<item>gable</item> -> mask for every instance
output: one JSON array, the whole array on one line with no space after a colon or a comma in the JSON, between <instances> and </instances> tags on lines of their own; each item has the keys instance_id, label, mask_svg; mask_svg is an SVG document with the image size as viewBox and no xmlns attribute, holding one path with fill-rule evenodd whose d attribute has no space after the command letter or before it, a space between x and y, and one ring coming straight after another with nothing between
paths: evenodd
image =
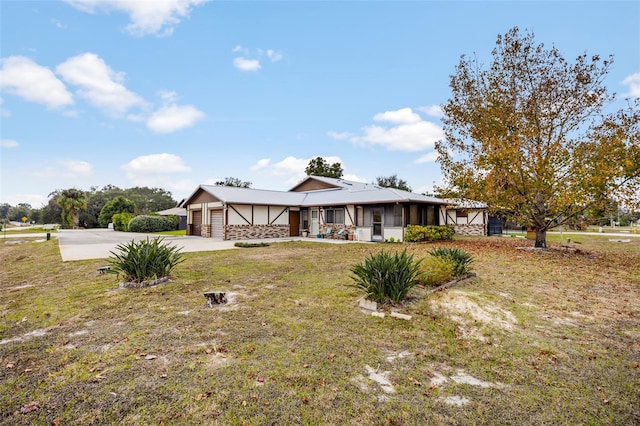
<instances>
[{"instance_id":1,"label":"gable","mask_svg":"<svg viewBox=\"0 0 640 426\"><path fill-rule=\"evenodd\" d=\"M290 188L290 192L301 192L321 190L328 189L338 188L338 186L332 184L318 179L312 176L310 176L300 183L291 189Z\"/></svg>"}]
</instances>

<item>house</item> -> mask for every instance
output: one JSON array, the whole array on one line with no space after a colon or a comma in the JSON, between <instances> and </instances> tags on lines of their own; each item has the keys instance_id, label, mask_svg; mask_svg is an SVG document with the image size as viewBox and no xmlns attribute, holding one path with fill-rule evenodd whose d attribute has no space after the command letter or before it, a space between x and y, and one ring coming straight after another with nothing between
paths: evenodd
<instances>
[{"instance_id":1,"label":"house","mask_svg":"<svg viewBox=\"0 0 640 426\"><path fill-rule=\"evenodd\" d=\"M159 216L170 216L172 215L178 217L179 222L178 225L178 230L185 230L187 221L187 210L179 205L176 207L156 212Z\"/></svg>"},{"instance_id":2,"label":"house","mask_svg":"<svg viewBox=\"0 0 640 426\"><path fill-rule=\"evenodd\" d=\"M201 185L181 204L187 209L187 235L197 235L228 240L236 240L256 238L279 238L309 234L314 237L318 235L328 238L346 238L350 233L356 239L368 241L381 241L392 238L403 242L407 225L439 225L447 223L446 211L450 203L446 200L391 188L386 188L371 184L324 177L309 176L288 191L277 191L223 186ZM459 223L457 229L463 229L465 224Z\"/></svg>"},{"instance_id":3,"label":"house","mask_svg":"<svg viewBox=\"0 0 640 426\"><path fill-rule=\"evenodd\" d=\"M472 235L479 236L502 232L501 220L494 221L492 217L489 217L486 204L482 202L465 199L444 199L447 203L447 207L440 212L445 216L440 219L441 224L448 224L453 225L456 233L460 235ZM498 224L500 225L498 232Z\"/></svg>"}]
</instances>

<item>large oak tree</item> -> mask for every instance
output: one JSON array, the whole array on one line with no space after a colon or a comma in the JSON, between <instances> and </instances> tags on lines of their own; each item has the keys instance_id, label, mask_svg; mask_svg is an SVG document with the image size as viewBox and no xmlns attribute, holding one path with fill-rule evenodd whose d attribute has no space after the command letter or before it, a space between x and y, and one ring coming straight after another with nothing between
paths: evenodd
<instances>
[{"instance_id":1,"label":"large oak tree","mask_svg":"<svg viewBox=\"0 0 640 426\"><path fill-rule=\"evenodd\" d=\"M617 98L605 88L604 80L612 64L612 58L602 59L598 56L579 55L573 62L568 62L557 48L535 43L533 32L521 33L517 27L498 37L490 64L486 68L477 57L462 56L450 83L453 95L443 107L445 139L436 144L448 192L458 197L483 200L509 218L532 228L536 234L535 247L546 247L546 232L569 221L587 209L613 198L629 204L637 204L640 185L640 110L637 102L612 113L605 112Z\"/></svg>"}]
</instances>

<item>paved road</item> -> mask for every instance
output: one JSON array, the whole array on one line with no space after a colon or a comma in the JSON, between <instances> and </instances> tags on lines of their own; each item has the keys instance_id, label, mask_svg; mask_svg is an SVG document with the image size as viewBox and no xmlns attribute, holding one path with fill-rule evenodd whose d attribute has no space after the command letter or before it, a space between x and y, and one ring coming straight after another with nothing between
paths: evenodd
<instances>
[{"instance_id":1,"label":"paved road","mask_svg":"<svg viewBox=\"0 0 640 426\"><path fill-rule=\"evenodd\" d=\"M61 256L63 261L108 258L116 245L129 242L133 239L137 241L156 238L157 234L128 233L104 229L88 229L86 230L60 230L54 235L58 238ZM205 238L194 236L161 236L165 242L181 248L183 252L192 252L234 249L235 241L224 241L219 239ZM320 239L296 237L277 239L243 240L243 242L271 242L302 241L332 243L344 244L350 242L342 240Z\"/></svg>"}]
</instances>

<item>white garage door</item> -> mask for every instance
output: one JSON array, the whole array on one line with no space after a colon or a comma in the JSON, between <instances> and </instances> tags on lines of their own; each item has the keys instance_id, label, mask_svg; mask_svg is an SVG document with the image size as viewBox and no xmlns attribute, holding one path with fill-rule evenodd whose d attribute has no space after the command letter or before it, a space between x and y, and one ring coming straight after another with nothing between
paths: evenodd
<instances>
[{"instance_id":1,"label":"white garage door","mask_svg":"<svg viewBox=\"0 0 640 426\"><path fill-rule=\"evenodd\" d=\"M223 210L213 210L211 213L211 226L212 238L223 238Z\"/></svg>"}]
</instances>

